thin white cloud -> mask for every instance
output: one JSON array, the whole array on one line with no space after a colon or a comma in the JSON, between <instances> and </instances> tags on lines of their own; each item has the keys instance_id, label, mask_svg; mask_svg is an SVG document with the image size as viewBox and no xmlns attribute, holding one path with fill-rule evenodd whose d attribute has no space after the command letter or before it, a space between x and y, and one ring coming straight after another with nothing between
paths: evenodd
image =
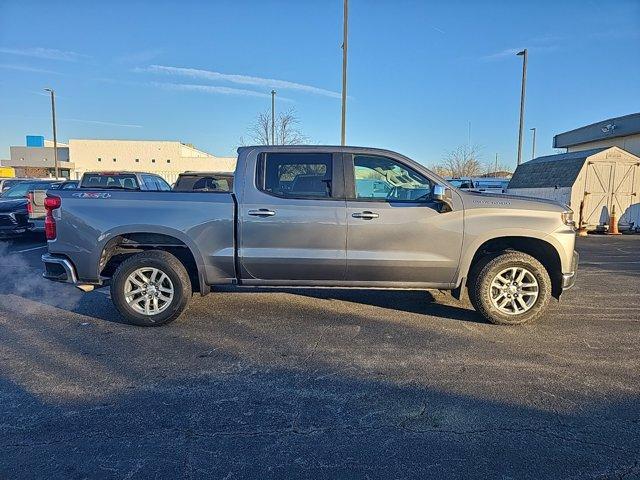
<instances>
[{"instance_id":1,"label":"thin white cloud","mask_svg":"<svg viewBox=\"0 0 640 480\"><path fill-rule=\"evenodd\" d=\"M0 64L0 68L5 69L35 73L49 74L58 75L62 75L62 73L54 71L43 69L26 66L21 65L5 64Z\"/></svg>"},{"instance_id":2,"label":"thin white cloud","mask_svg":"<svg viewBox=\"0 0 640 480\"><path fill-rule=\"evenodd\" d=\"M91 120L70 118L62 118L59 120L64 121L91 124L106 126L110 126L128 128L142 128L142 125L132 124L128 124L109 122L95 120Z\"/></svg>"},{"instance_id":3,"label":"thin white cloud","mask_svg":"<svg viewBox=\"0 0 640 480\"><path fill-rule=\"evenodd\" d=\"M320 88L313 86L289 81L250 76L237 74L227 74L213 71L189 68L157 65L153 65L146 67L136 68L135 71L186 77L210 80L215 81L223 81L238 84L265 88L266 89L275 89L292 90L335 98L341 98L340 93Z\"/></svg>"},{"instance_id":4,"label":"thin white cloud","mask_svg":"<svg viewBox=\"0 0 640 480\"><path fill-rule=\"evenodd\" d=\"M554 51L558 49L558 44L562 39L562 37L550 35L543 35L538 37L532 38L526 41L528 53L545 53ZM519 48L507 48L494 53L482 56L478 59L482 61L495 61L516 55L516 54L521 51L526 47L521 47Z\"/></svg>"},{"instance_id":5,"label":"thin white cloud","mask_svg":"<svg viewBox=\"0 0 640 480\"><path fill-rule=\"evenodd\" d=\"M480 60L485 61L492 61L499 60L504 58L513 56L523 50L520 48L508 48L498 52L480 57Z\"/></svg>"},{"instance_id":6,"label":"thin white cloud","mask_svg":"<svg viewBox=\"0 0 640 480\"><path fill-rule=\"evenodd\" d=\"M193 84L171 83L151 82L152 86L170 90L183 91L195 91L213 94L246 96L262 98L271 98L270 94L250 90L219 86ZM279 96L278 101L292 101L288 98Z\"/></svg>"},{"instance_id":7,"label":"thin white cloud","mask_svg":"<svg viewBox=\"0 0 640 480\"><path fill-rule=\"evenodd\" d=\"M135 52L130 52L122 55L115 58L115 61L119 63L143 63L148 62L161 55L165 52L161 49L148 49Z\"/></svg>"},{"instance_id":8,"label":"thin white cloud","mask_svg":"<svg viewBox=\"0 0 640 480\"><path fill-rule=\"evenodd\" d=\"M84 59L90 58L90 56L70 51L64 51L56 49L38 47L20 48L0 47L0 53L44 59L66 61L75 62Z\"/></svg>"}]
</instances>

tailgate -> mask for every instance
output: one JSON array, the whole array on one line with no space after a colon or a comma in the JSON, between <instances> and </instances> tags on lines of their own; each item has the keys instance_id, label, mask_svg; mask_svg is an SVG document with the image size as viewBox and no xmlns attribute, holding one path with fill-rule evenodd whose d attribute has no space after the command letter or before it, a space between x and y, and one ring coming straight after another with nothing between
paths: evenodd
<instances>
[{"instance_id":1,"label":"tailgate","mask_svg":"<svg viewBox=\"0 0 640 480\"><path fill-rule=\"evenodd\" d=\"M44 219L46 215L46 211L44 205L44 199L46 198L47 192L46 190L34 190L31 194L29 198L29 202L31 206L29 210L29 220L40 220Z\"/></svg>"}]
</instances>

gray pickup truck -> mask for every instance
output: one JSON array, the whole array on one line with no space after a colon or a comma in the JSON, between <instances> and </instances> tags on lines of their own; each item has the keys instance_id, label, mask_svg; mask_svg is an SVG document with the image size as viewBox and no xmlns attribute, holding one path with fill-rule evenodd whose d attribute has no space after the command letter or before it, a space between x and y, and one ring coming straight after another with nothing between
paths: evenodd
<instances>
[{"instance_id":1,"label":"gray pickup truck","mask_svg":"<svg viewBox=\"0 0 640 480\"><path fill-rule=\"evenodd\" d=\"M219 285L310 287L338 287L452 290L457 299L467 289L474 308L486 319L497 324L521 324L541 317L551 299L573 285L577 268L573 214L567 207L548 201L519 197L462 192L408 157L386 150L352 147L296 147L260 146L240 148L232 192L155 192L89 189L50 193L46 200L48 251L43 257L46 278L75 284L85 291L109 282L112 300L122 316L135 325L158 326L178 318L194 292L206 294Z\"/></svg>"}]
</instances>

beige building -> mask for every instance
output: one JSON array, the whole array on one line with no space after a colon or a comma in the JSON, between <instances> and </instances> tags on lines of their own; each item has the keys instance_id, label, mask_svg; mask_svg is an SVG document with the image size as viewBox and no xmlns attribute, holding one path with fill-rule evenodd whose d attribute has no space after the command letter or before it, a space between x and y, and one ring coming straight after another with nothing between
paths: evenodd
<instances>
[{"instance_id":1,"label":"beige building","mask_svg":"<svg viewBox=\"0 0 640 480\"><path fill-rule=\"evenodd\" d=\"M71 139L68 144L58 142L58 164L60 176L75 179L80 178L85 171L131 171L152 172L161 175L170 183L174 182L179 174L185 171L211 171L230 172L235 170L236 157L217 157L187 144L176 141L120 140L97 140ZM22 176L41 177L54 177L54 151L52 142L46 139L40 146L10 146L11 159L1 162L5 166L15 167L16 175Z\"/></svg>"},{"instance_id":2,"label":"beige building","mask_svg":"<svg viewBox=\"0 0 640 480\"><path fill-rule=\"evenodd\" d=\"M102 140L70 139L69 144L69 157L74 165L74 175L78 178L86 171L114 170L123 171L140 171L158 173L171 183L176 179L179 173L190 170L195 171L234 171L236 159L232 157L217 157L187 144L176 141L103 140Z\"/></svg>"}]
</instances>

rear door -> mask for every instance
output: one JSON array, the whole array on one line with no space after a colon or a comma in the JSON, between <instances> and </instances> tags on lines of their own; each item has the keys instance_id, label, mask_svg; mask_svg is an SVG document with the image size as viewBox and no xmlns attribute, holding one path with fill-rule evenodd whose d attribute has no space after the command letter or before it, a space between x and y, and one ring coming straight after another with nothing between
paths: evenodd
<instances>
[{"instance_id":1,"label":"rear door","mask_svg":"<svg viewBox=\"0 0 640 480\"><path fill-rule=\"evenodd\" d=\"M451 211L444 211L441 204L433 201L431 195L435 182L401 160L377 155L354 154L345 157L345 170L348 232L347 237L347 281L365 285L394 286L415 286L452 283L458 267L463 237L463 212L461 206Z\"/></svg>"},{"instance_id":2,"label":"rear door","mask_svg":"<svg viewBox=\"0 0 640 480\"><path fill-rule=\"evenodd\" d=\"M249 163L246 174L243 199L239 208L239 221L240 235L239 256L242 268L242 278L245 283L303 283L316 282L320 284L343 281L346 269L346 205L344 197L344 181L342 173L341 155L330 152L302 151L298 153L267 152L259 154L258 161Z\"/></svg>"}]
</instances>

